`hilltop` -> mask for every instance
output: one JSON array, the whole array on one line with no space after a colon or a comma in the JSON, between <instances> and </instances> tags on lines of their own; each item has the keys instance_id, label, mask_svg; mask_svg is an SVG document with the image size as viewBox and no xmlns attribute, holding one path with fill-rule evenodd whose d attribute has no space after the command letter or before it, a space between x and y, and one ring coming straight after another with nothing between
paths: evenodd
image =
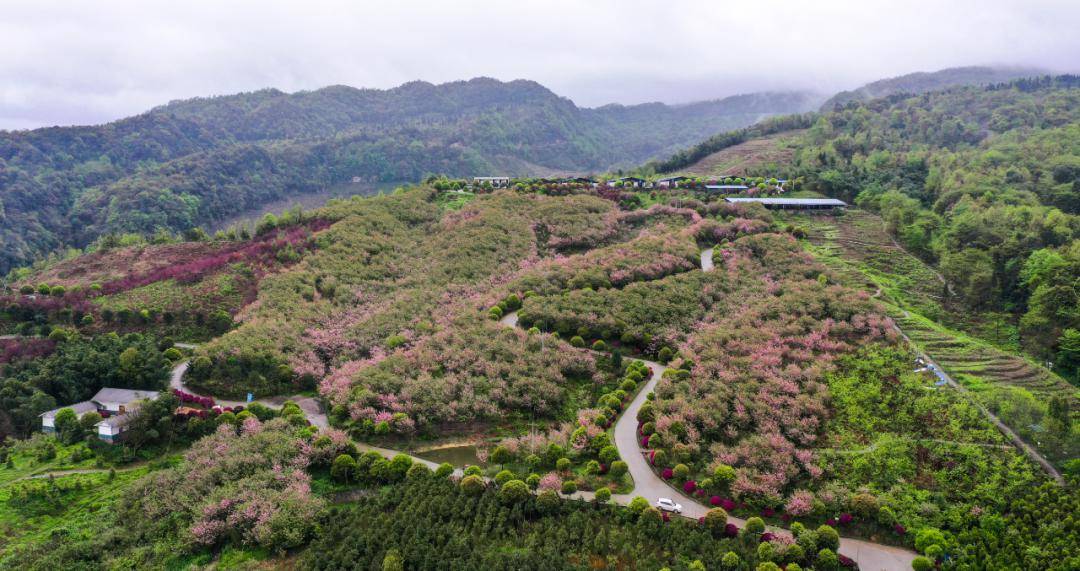
<instances>
[{"instance_id":1,"label":"hilltop","mask_svg":"<svg viewBox=\"0 0 1080 571\"><path fill-rule=\"evenodd\" d=\"M437 85L415 81L387 91L336 86L291 94L271 89L233 95L177 101L136 116L103 125L0 132L0 273L62 247L83 247L105 234L175 232L216 223L280 198L319 191L356 180L363 185L385 182L414 182L431 172L462 176L497 173L520 175L596 171L632 165L694 143L709 133L748 125L766 116L801 111L816 105L816 97L801 93L763 93L679 106L659 104L581 108L537 83L480 78Z\"/></svg>"},{"instance_id":2,"label":"hilltop","mask_svg":"<svg viewBox=\"0 0 1080 571\"><path fill-rule=\"evenodd\" d=\"M853 101L860 102L899 93L917 94L959 86L980 86L1026 78L1042 76L1047 74L1047 70L1030 67L981 66L967 66L963 67L948 68L932 72L917 72L872 82L850 91L843 91L829 98L821 107L821 111L831 111L837 106Z\"/></svg>"}]
</instances>

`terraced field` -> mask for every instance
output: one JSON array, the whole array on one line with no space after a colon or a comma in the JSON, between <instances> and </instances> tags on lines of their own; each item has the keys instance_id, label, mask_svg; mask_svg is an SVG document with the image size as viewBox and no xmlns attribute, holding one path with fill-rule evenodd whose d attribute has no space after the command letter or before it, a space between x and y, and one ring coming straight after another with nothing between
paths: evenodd
<instances>
[{"instance_id":1,"label":"terraced field","mask_svg":"<svg viewBox=\"0 0 1080 571\"><path fill-rule=\"evenodd\" d=\"M797 215L788 217L786 222L806 229L810 250L833 270L836 278L843 282L879 294L886 303L896 306L893 317L914 342L950 372L976 386L986 384L1021 387L1041 396L1065 394L1076 404L1076 389L1050 371L1019 356L996 348L989 343L943 326L935 320L947 313L947 290L941 277L935 270L897 245L887 234L879 217L866 211L851 210L838 217Z\"/></svg>"},{"instance_id":2,"label":"terraced field","mask_svg":"<svg viewBox=\"0 0 1080 571\"><path fill-rule=\"evenodd\" d=\"M932 268L896 244L886 232L881 219L870 212L852 210L838 216L791 214L779 217L784 223L804 229L808 237L804 246L831 270L835 279L849 286L861 288L880 298L892 318L914 344L986 406L996 400L1010 401L1017 396L1004 392L1016 388L1030 392L1037 401L1046 402L1055 396L1065 397L1075 414L1080 416L1080 391L1046 368L991 342L989 337L980 334L977 326L982 316L972 315L950 304L948 291L941 276ZM1057 464L1072 456L1077 445L1053 441L1033 425L1014 419L1010 427L1051 462ZM961 331L955 328L957 323L974 326Z\"/></svg>"},{"instance_id":3,"label":"terraced field","mask_svg":"<svg viewBox=\"0 0 1080 571\"><path fill-rule=\"evenodd\" d=\"M872 213L852 209L840 217L795 215L790 217L790 222L805 229L813 252L847 283L853 285L862 284L872 292L880 288L885 298L904 308L934 318L942 316L945 312L944 305L948 294L943 280L937 272L896 244L886 232L880 218Z\"/></svg>"},{"instance_id":4,"label":"terraced field","mask_svg":"<svg viewBox=\"0 0 1080 571\"><path fill-rule=\"evenodd\" d=\"M1029 362L1021 357L1004 352L984 343L943 327L917 315L910 314L893 317L897 323L911 339L916 344L958 379L972 382L977 390L979 382L1023 388L1041 397L1063 395L1071 399L1074 410L1080 403L1076 396L1076 388L1043 367Z\"/></svg>"}]
</instances>

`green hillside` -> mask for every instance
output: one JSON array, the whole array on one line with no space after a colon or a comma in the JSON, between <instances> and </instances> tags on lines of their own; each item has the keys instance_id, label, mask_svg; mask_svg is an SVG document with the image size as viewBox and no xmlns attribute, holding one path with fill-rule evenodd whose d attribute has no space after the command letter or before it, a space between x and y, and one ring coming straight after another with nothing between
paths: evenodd
<instances>
[{"instance_id":1,"label":"green hillside","mask_svg":"<svg viewBox=\"0 0 1080 571\"><path fill-rule=\"evenodd\" d=\"M872 82L850 91L843 91L829 98L821 107L821 111L830 111L841 105L851 102L863 102L873 99L899 93L917 94L960 86L980 86L1023 78L1037 77L1047 74L1045 69L1025 67L978 66L967 66L940 70L933 72L918 72Z\"/></svg>"},{"instance_id":2,"label":"green hillside","mask_svg":"<svg viewBox=\"0 0 1080 571\"><path fill-rule=\"evenodd\" d=\"M0 273L64 246L81 247L108 233L180 231L211 224L287 196L315 192L357 178L364 182L413 182L432 172L466 176L500 173L517 175L597 171L636 164L696 142L710 133L751 124L764 116L801 111L815 105L814 97L799 93L755 94L676 107L659 104L582 109L534 82L481 79L437 85L415 81L387 91L338 86L292 94L272 90L175 102L134 117L99 126L0 132Z\"/></svg>"}]
</instances>

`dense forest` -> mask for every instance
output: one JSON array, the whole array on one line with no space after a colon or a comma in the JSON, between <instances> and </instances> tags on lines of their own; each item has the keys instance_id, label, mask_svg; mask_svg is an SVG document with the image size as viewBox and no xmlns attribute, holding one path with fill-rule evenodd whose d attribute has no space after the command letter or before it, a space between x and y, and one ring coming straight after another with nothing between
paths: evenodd
<instances>
[{"instance_id":1,"label":"dense forest","mask_svg":"<svg viewBox=\"0 0 1080 571\"><path fill-rule=\"evenodd\" d=\"M364 182L415 181L432 172L466 176L500 173L523 175L570 171L599 171L670 153L717 131L746 126L767 115L804 111L815 103L814 97L800 93L754 94L675 107L659 104L581 108L532 81L501 82L484 78L438 85L415 81L386 91L339 86L292 94L271 90L170 103L138 116L99 126L52 128L0 133L0 273L64 246L82 247L104 234L131 232L149 234L161 229L181 231L218 221L281 197L320 190L358 178Z\"/></svg>"},{"instance_id":2,"label":"dense forest","mask_svg":"<svg viewBox=\"0 0 1080 571\"><path fill-rule=\"evenodd\" d=\"M1077 383L1080 291L1080 162L1080 77L1060 76L975 88L963 88L917 96L895 96L865 104L851 104L821 117L796 153L794 172L805 179L806 187L879 211L900 242L910 251L935 264L968 308L1006 311L1020 315L1020 343L1034 355L1056 362L1062 373Z\"/></svg>"}]
</instances>

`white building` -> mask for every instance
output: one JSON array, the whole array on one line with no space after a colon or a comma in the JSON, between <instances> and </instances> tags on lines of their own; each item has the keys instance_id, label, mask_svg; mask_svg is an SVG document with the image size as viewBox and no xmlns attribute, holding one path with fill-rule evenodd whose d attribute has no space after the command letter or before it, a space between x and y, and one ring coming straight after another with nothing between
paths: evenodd
<instances>
[{"instance_id":1,"label":"white building","mask_svg":"<svg viewBox=\"0 0 1080 571\"><path fill-rule=\"evenodd\" d=\"M102 388L89 400L51 410L41 414L43 432L50 433L55 432L55 418L57 413L64 408L70 408L80 417L89 412L97 412L105 418L96 425L99 439L110 442L115 442L122 432L126 431L126 426L130 418L129 413L136 409L142 401L155 400L159 393L155 391L136 390L112 388Z\"/></svg>"},{"instance_id":2,"label":"white building","mask_svg":"<svg viewBox=\"0 0 1080 571\"><path fill-rule=\"evenodd\" d=\"M489 177L473 177L473 184L479 185L484 183L488 183L493 187L502 187L509 186L511 180L509 176L491 176Z\"/></svg>"}]
</instances>

